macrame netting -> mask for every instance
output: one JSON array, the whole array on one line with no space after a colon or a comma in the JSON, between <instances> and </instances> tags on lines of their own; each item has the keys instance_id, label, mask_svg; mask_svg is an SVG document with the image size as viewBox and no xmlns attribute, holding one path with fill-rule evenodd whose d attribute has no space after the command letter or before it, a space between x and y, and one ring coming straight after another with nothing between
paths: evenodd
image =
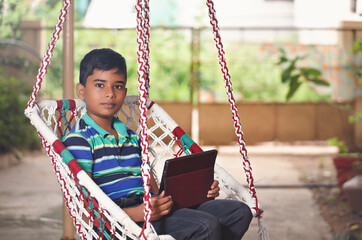
<instances>
[{"instance_id":1,"label":"macrame netting","mask_svg":"<svg viewBox=\"0 0 362 240\"><path fill-rule=\"evenodd\" d=\"M34 102L34 108L26 108L26 114L37 129L45 149L51 159L57 178L63 192L65 201L79 236L84 239L126 239L126 236L132 239L158 239L173 239L169 236L158 236L152 231L152 227L141 229L110 199L103 192L88 176L69 152L64 147L60 140L68 131L74 122L83 116L85 112L84 101L77 100L42 100ZM165 159L179 156L183 151L177 151L178 146L185 146L191 152L202 151L169 116L163 109L148 99L146 103L147 111L146 116L149 128L148 133L150 141L149 150L152 159L151 167L155 174L157 183ZM138 96L127 96L124 105L120 111L119 118L139 134L142 130L139 120L140 114Z\"/></svg>"},{"instance_id":2,"label":"macrame netting","mask_svg":"<svg viewBox=\"0 0 362 240\"><path fill-rule=\"evenodd\" d=\"M72 0L64 0L63 6L46 52L42 61L25 113L35 127L51 160L59 183L63 192L66 204L77 231L81 239L135 239L174 239L167 235L159 236L154 232L150 223L151 208L150 201L150 189L149 182L151 169L155 174L157 182L165 159L181 155L203 151L170 117L163 109L148 99L149 79L149 0L136 0L137 21L138 65L139 96L128 96L119 116L128 126L133 128L140 135L142 147L142 175L144 182L145 223L142 229L136 224L109 198L102 191L82 169L74 158L60 141L71 128L73 122L82 117L85 111L84 103L79 100L49 100L35 101L46 73L57 41L70 4ZM254 216L259 218L259 239L269 239L262 220L262 212L257 199L250 165L232 90L229 74L214 8L212 0L208 0L207 5L209 9L210 22L212 26L219 55L219 61L224 77L225 84L233 118L235 130L243 159L243 164L249 188L248 192L218 164L215 168L215 178L219 180L221 188L229 199L242 200L250 206Z\"/></svg>"}]
</instances>

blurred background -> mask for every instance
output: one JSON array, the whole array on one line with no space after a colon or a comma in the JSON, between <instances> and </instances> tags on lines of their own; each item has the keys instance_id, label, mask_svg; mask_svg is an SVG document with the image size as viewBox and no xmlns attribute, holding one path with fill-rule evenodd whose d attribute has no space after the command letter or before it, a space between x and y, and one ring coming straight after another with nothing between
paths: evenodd
<instances>
[{"instance_id":1,"label":"blurred background","mask_svg":"<svg viewBox=\"0 0 362 240\"><path fill-rule=\"evenodd\" d=\"M271 150L270 146L308 146L319 146L325 149L332 167L328 171L327 190L333 192L324 198L332 196L347 206L347 200L338 190L337 185L341 184L337 167L333 166L333 157L347 156L357 158L356 162L361 162L362 140L362 1L356 0L215 0L216 15L218 19L234 92L247 145ZM204 1L186 0L151 0L150 5L150 86L150 97L157 102L201 145L218 147L235 145L236 140L223 79ZM24 162L29 153L41 151L38 136L23 114L42 59L58 17L63 2L55 0L0 0L0 167L2 172ZM64 97L63 84L70 81L74 84L78 83L79 63L84 55L94 48L112 48L126 57L128 68L128 94L138 94L136 14L133 1L103 0L74 0L74 38L72 59L64 56L63 35L58 42L39 97L43 99L60 99ZM65 79L63 72L66 61L74 61L74 79ZM347 225L357 221L361 225L361 214L348 208L348 214L354 218ZM344 229L345 224L337 229L332 226L330 231L336 239L339 230ZM331 154L329 146L335 147L335 152ZM314 161L318 167L321 161Z\"/></svg>"}]
</instances>

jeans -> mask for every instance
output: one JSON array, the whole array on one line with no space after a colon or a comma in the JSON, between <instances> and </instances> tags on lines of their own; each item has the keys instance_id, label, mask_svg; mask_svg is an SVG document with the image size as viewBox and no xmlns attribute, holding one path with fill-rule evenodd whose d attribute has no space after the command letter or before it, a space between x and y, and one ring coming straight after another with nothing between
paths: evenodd
<instances>
[{"instance_id":1,"label":"jeans","mask_svg":"<svg viewBox=\"0 0 362 240\"><path fill-rule=\"evenodd\" d=\"M224 240L240 240L247 230L252 219L252 214L250 208L245 204L241 202L232 200L210 200L196 207L179 209L173 212L157 221L153 221L152 224L158 234L169 234L177 240L195 239L200 240L216 240L220 239ZM132 197L120 198L115 201L121 208L126 207L133 207L139 205L142 200L142 197L130 196ZM143 223L136 223L142 227Z\"/></svg>"}]
</instances>

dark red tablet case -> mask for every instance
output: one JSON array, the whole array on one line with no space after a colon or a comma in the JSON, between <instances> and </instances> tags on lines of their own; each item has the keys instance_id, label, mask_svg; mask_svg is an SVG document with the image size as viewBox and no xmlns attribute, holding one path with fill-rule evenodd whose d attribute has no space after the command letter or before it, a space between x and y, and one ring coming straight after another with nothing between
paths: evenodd
<instances>
[{"instance_id":1,"label":"dark red tablet case","mask_svg":"<svg viewBox=\"0 0 362 240\"><path fill-rule=\"evenodd\" d=\"M171 195L173 202L173 210L182 208L195 206L212 199L207 198L207 192L209 191L214 180L214 167L217 154L217 150L209 150L207 151L193 154L167 160L165 163L160 189L160 194L164 189L166 195Z\"/></svg>"}]
</instances>

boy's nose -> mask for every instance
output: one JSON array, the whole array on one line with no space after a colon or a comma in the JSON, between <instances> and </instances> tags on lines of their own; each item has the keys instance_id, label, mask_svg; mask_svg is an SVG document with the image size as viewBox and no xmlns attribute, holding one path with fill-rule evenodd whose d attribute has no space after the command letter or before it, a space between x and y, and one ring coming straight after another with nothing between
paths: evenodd
<instances>
[{"instance_id":1,"label":"boy's nose","mask_svg":"<svg viewBox=\"0 0 362 240\"><path fill-rule=\"evenodd\" d=\"M114 89L112 88L107 88L106 91L106 97L112 98L116 95L114 93Z\"/></svg>"}]
</instances>

